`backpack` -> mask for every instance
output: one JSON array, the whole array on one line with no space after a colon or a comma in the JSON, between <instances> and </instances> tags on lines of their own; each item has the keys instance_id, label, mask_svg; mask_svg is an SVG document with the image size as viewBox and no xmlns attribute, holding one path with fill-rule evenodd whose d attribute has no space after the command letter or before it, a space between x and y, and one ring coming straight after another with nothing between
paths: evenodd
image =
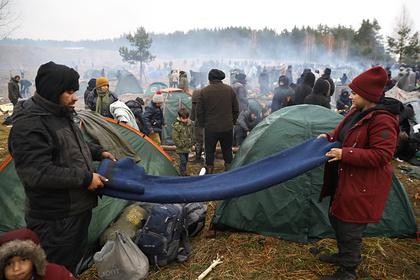
<instances>
[{"instance_id":1,"label":"backpack","mask_svg":"<svg viewBox=\"0 0 420 280\"><path fill-rule=\"evenodd\" d=\"M195 202L193 203L189 203L185 205L186 210L187 214L186 220L186 224L189 236L191 237L195 236L204 228L205 224L206 217L207 211L207 206L205 203L199 202Z\"/></svg>"},{"instance_id":2,"label":"backpack","mask_svg":"<svg viewBox=\"0 0 420 280\"><path fill-rule=\"evenodd\" d=\"M144 226L140 231L136 242L139 247L149 259L150 263L159 266L163 266L173 261L183 262L187 260L191 252L191 247L188 238L188 232L186 226L186 209L184 205L180 204L157 204L152 207L148 218Z\"/></svg>"}]
</instances>

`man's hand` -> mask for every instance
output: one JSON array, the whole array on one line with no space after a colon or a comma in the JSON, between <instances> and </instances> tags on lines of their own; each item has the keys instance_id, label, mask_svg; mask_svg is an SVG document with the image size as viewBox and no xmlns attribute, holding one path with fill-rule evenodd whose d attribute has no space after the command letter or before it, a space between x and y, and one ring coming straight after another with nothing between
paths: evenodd
<instances>
[{"instance_id":1,"label":"man's hand","mask_svg":"<svg viewBox=\"0 0 420 280\"><path fill-rule=\"evenodd\" d=\"M102 151L101 157L102 155L102 159L109 159L115 161L116 161L116 159L112 153L105 151L103 153Z\"/></svg>"},{"instance_id":2,"label":"man's hand","mask_svg":"<svg viewBox=\"0 0 420 280\"><path fill-rule=\"evenodd\" d=\"M330 151L325 154L326 156L332 158L327 162L332 162L334 161L341 160L342 156L342 149L336 148L332 148Z\"/></svg>"},{"instance_id":3,"label":"man's hand","mask_svg":"<svg viewBox=\"0 0 420 280\"><path fill-rule=\"evenodd\" d=\"M89 192L90 191L93 191L99 188L103 188L104 187L104 183L108 181L108 179L104 177L97 173L93 173L92 181L88 187Z\"/></svg>"}]
</instances>

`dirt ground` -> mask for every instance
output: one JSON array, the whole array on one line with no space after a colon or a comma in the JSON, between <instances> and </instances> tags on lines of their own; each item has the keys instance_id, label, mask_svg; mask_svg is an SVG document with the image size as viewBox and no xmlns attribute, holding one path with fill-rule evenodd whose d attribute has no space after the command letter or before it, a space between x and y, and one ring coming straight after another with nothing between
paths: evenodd
<instances>
[{"instance_id":1,"label":"dirt ground","mask_svg":"<svg viewBox=\"0 0 420 280\"><path fill-rule=\"evenodd\" d=\"M324 239L314 243L302 244L251 233L239 232L219 232L216 238L212 239L205 238L206 229L200 234L191 240L193 251L188 261L182 264L174 263L162 268L150 267L148 280L196 279L211 263L218 255L223 257L223 263L217 266L205 279L211 280L220 279L259 279L263 280L282 279L316 279L335 270L334 266L321 263L309 250L312 246L321 247L324 252L336 252L335 240L329 239ZM401 239L399 238L365 238L363 252L364 259L358 271L359 279L420 279L420 242L413 238ZM417 225L420 221L420 180L410 178L400 170L398 166L407 164L394 161L395 173L405 188L412 204L417 218ZM0 161L3 161L7 153L7 138L10 128L0 125ZM77 277L81 280L88 280L99 279L94 266ZM188 174L197 176L202 165L189 162L188 167ZM216 202L208 202L209 209L207 217L207 226L215 210ZM217 159L215 165L216 172L223 172L223 161ZM176 154L171 154L176 160Z\"/></svg>"}]
</instances>

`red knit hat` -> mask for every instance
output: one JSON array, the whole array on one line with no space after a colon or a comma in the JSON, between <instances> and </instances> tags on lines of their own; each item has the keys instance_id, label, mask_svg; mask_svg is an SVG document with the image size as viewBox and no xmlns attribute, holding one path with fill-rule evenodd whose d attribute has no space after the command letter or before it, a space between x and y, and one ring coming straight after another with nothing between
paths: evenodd
<instances>
[{"instance_id":1,"label":"red knit hat","mask_svg":"<svg viewBox=\"0 0 420 280\"><path fill-rule=\"evenodd\" d=\"M383 93L384 88L387 82L388 77L387 76L387 72L381 67L377 66L370 69L362 73L353 79L349 86L354 92L362 97L367 100L376 103L378 103Z\"/></svg>"},{"instance_id":2,"label":"red knit hat","mask_svg":"<svg viewBox=\"0 0 420 280\"><path fill-rule=\"evenodd\" d=\"M30 240L36 244L38 245L40 244L40 240L37 234L31 230L26 228L22 228L22 229L13 230L0 235L0 246L1 246L6 243L13 240Z\"/></svg>"}]
</instances>

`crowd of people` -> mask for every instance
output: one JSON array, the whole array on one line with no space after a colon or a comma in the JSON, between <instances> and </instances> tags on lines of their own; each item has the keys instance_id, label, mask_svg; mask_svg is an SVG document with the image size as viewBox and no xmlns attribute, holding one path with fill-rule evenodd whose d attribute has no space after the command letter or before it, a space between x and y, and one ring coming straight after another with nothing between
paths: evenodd
<instances>
[{"instance_id":1,"label":"crowd of people","mask_svg":"<svg viewBox=\"0 0 420 280\"><path fill-rule=\"evenodd\" d=\"M17 173L24 187L27 198L25 218L28 230L7 233L0 236L0 274L6 279L16 279L9 275L25 273L37 279L57 279L54 275L66 275L64 279L74 279L70 272L76 272L76 266L82 255L93 208L98 204L96 190L103 187L107 179L95 172L92 160L117 159L102 147L85 140L74 120L76 115L74 107L79 87L79 76L75 69L50 62L40 66L35 79L36 93L30 98L18 103L19 76L13 77L9 86L14 107L13 124L9 138L9 150L13 157ZM337 110L345 116L333 131L318 136L330 141L340 141L343 147L331 149L326 155L330 159L325 166L324 185L320 198L331 197L329 211L331 224L336 234L338 254L320 256L320 261L338 264L339 268L334 274L321 279L356 279L356 270L361 261L362 235L368 223L379 223L391 185L392 169L390 162L396 149L400 123L398 117L405 109L399 101L384 97L384 90L390 83L390 75L384 68L377 66L362 73L351 80L344 74L341 81L349 86L342 89L336 103ZM177 118L172 125L172 136L179 159L179 175L187 175L188 155L195 146L195 161L200 163L203 150L205 155L204 165L209 175L215 172L214 166L216 146L220 143L226 172L230 169L233 158L232 147L243 143L250 131L260 122L264 115L251 107L248 101L247 76L240 72L235 74L230 86L222 81L227 77L222 70L213 68L208 73L208 85L193 90L191 111L183 107L179 108ZM165 124L162 109L164 97L160 91L156 92L147 105L140 97L124 103L111 91L107 77L100 77L89 81L84 97L86 108L103 116L113 118L143 132L160 145L162 128ZM271 114L288 106L303 104L314 104L330 109L332 96L336 90L331 76L332 70L327 67L317 79L317 74L306 68L294 84L291 66L286 72L278 77L278 85L274 90L270 106ZM186 72L172 71L169 76L171 86L188 91L188 80ZM263 72L260 81L261 89L267 86ZM26 250L17 250L22 245Z\"/></svg>"}]
</instances>

